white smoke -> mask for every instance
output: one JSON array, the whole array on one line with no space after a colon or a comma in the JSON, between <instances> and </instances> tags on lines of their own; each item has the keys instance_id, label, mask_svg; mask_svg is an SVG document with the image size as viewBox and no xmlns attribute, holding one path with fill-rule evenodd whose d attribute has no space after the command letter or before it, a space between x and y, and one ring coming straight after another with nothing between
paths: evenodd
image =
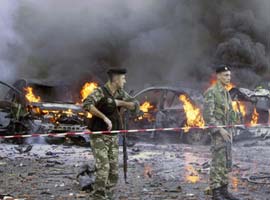
<instances>
[{"instance_id":1,"label":"white smoke","mask_svg":"<svg viewBox=\"0 0 270 200\"><path fill-rule=\"evenodd\" d=\"M1 0L0 7L0 72L1 70L0 76L0 80L9 81L14 78L16 74L17 66L16 60L14 53L16 47L22 43L21 39L15 30L15 16L17 13L18 5L18 1L16 0Z\"/></svg>"}]
</instances>

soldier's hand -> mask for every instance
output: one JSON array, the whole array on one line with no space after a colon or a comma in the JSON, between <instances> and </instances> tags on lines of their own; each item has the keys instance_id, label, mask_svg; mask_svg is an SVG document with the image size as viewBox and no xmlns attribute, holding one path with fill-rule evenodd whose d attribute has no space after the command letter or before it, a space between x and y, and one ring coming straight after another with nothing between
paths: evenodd
<instances>
[{"instance_id":1,"label":"soldier's hand","mask_svg":"<svg viewBox=\"0 0 270 200\"><path fill-rule=\"evenodd\" d=\"M223 138L226 142L230 142L231 140L231 135L227 130L223 129L221 129L220 132Z\"/></svg>"},{"instance_id":2,"label":"soldier's hand","mask_svg":"<svg viewBox=\"0 0 270 200\"><path fill-rule=\"evenodd\" d=\"M131 110L135 109L135 104L132 102L125 101L121 100L117 100L116 98L115 102L117 107L123 107L128 109Z\"/></svg>"},{"instance_id":3,"label":"soldier's hand","mask_svg":"<svg viewBox=\"0 0 270 200\"><path fill-rule=\"evenodd\" d=\"M103 119L104 121L107 125L109 132L112 128L112 123L110 119L106 117Z\"/></svg>"}]
</instances>

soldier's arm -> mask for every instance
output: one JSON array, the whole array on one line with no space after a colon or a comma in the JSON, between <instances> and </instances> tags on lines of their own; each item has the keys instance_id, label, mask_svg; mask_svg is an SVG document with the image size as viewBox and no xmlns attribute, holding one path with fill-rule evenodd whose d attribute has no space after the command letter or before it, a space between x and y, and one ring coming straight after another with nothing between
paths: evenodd
<instances>
[{"instance_id":1,"label":"soldier's arm","mask_svg":"<svg viewBox=\"0 0 270 200\"><path fill-rule=\"evenodd\" d=\"M121 94L121 96L123 100L116 100L116 104L117 106L126 108L132 111L133 112L139 113L140 109L140 105L138 101L133 97L131 97L128 93L123 90L122 89L120 96Z\"/></svg>"},{"instance_id":2,"label":"soldier's arm","mask_svg":"<svg viewBox=\"0 0 270 200\"><path fill-rule=\"evenodd\" d=\"M204 97L204 108L203 113L204 119L206 122L208 126L216 126L220 125L216 119L215 116L214 112L215 110L215 96L212 90L209 90L205 92ZM219 128L212 128L212 132L216 132L222 130Z\"/></svg>"},{"instance_id":3,"label":"soldier's arm","mask_svg":"<svg viewBox=\"0 0 270 200\"><path fill-rule=\"evenodd\" d=\"M89 112L91 112L92 107L95 107L96 105L104 96L103 92L101 88L96 88L92 93L87 96L87 97L83 102L83 109Z\"/></svg>"}]
</instances>

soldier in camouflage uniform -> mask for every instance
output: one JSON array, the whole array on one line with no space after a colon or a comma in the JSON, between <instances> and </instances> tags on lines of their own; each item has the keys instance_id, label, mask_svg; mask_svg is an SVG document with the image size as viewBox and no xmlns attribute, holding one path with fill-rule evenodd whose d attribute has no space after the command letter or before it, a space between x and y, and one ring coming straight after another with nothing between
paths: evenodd
<instances>
[{"instance_id":1,"label":"soldier in camouflage uniform","mask_svg":"<svg viewBox=\"0 0 270 200\"><path fill-rule=\"evenodd\" d=\"M237 199L228 192L228 174L231 170L232 163L231 154L232 135L232 131L228 128L214 128L210 130L211 136L211 143L212 161L210 171L210 187L213 193L213 199L217 200L228 199ZM229 66L221 65L216 70L217 78L217 82L206 91L204 95L204 118L208 126L228 125L232 125L232 123L237 122L238 114L233 111L232 102L229 92L226 90L226 86L230 83L231 76L231 72Z\"/></svg>"},{"instance_id":2,"label":"soldier in camouflage uniform","mask_svg":"<svg viewBox=\"0 0 270 200\"><path fill-rule=\"evenodd\" d=\"M117 130L123 129L123 122L120 113L120 108L128 109L135 112L139 112L139 103L126 92L123 89L124 85L126 82L125 78L126 70L124 69L112 69L108 70L109 80L105 85L94 90L93 93L88 96L83 103L83 106L85 110L90 112L93 116L91 124L89 128L92 131ZM100 200L109 199L108 195L117 183L118 177L118 134L104 134L102 135L91 135L91 145L95 159L96 177L93 194L93 199Z\"/></svg>"}]
</instances>

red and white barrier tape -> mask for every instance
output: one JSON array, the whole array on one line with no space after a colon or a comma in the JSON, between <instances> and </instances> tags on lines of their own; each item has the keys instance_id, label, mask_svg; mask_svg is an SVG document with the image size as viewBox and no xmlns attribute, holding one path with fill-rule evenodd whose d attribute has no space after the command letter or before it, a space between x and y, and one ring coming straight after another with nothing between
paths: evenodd
<instances>
[{"instance_id":1,"label":"red and white barrier tape","mask_svg":"<svg viewBox=\"0 0 270 200\"><path fill-rule=\"evenodd\" d=\"M22 138L39 137L61 137L79 135L94 135L107 134L126 133L138 133L147 132L166 131L170 131L175 132L183 130L192 129L204 129L223 128L245 128L249 127L254 128L270 128L269 124L258 124L254 126L252 126L245 124L240 124L238 125L226 125L214 126L194 127L186 127L166 128L161 128L141 129L122 130L104 131L93 131L73 132L57 133L37 134L39 133L34 134L30 134L26 135L18 134L6 136L0 136L0 139Z\"/></svg>"}]
</instances>

